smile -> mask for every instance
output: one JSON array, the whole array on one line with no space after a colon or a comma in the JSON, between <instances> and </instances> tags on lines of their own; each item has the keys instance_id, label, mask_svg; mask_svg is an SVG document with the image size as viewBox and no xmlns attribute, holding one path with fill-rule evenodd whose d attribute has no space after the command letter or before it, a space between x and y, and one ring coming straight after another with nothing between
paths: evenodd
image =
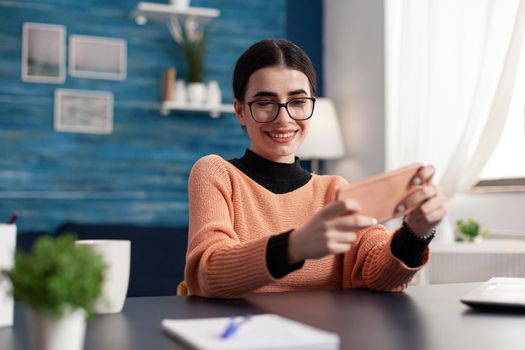
<instances>
[{"instance_id":1,"label":"smile","mask_svg":"<svg viewBox=\"0 0 525 350\"><path fill-rule=\"evenodd\" d=\"M273 138L285 139L293 137L295 133L295 131L291 131L293 132L280 133L268 132L269 136Z\"/></svg>"}]
</instances>

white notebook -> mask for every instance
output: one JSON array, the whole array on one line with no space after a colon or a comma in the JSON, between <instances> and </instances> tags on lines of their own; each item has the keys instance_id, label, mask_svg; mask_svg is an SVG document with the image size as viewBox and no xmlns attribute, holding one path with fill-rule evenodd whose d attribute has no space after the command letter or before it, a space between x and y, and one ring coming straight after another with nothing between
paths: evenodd
<instances>
[{"instance_id":1,"label":"white notebook","mask_svg":"<svg viewBox=\"0 0 525 350\"><path fill-rule=\"evenodd\" d=\"M196 319L163 319L161 328L167 333L192 349L207 350L239 350L292 349L311 350L334 350L339 349L339 335L325 331L273 314L252 315L249 321L239 327L236 333L229 338L223 339L221 336L231 320L227 317Z\"/></svg>"}]
</instances>

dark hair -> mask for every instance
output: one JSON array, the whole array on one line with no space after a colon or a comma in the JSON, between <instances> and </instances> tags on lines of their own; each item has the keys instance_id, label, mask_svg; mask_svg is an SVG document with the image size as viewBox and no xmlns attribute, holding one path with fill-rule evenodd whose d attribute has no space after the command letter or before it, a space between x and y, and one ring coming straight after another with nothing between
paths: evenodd
<instances>
[{"instance_id":1,"label":"dark hair","mask_svg":"<svg viewBox=\"0 0 525 350\"><path fill-rule=\"evenodd\" d=\"M297 45L287 40L281 39L268 39L257 42L250 47L237 59L233 75L233 88L234 96L238 101L243 101L246 88L249 79L252 74L259 69L271 66L275 66L288 67L303 72L307 77L309 81L312 95L315 95L317 81L315 71L311 61L307 54Z\"/></svg>"}]
</instances>

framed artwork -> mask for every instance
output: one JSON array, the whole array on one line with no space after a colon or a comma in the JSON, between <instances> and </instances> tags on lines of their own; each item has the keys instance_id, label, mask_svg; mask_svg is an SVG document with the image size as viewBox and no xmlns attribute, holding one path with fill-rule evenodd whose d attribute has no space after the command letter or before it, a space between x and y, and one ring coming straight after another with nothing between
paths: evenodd
<instances>
[{"instance_id":1,"label":"framed artwork","mask_svg":"<svg viewBox=\"0 0 525 350\"><path fill-rule=\"evenodd\" d=\"M126 78L127 70L127 43L124 39L76 35L71 35L69 46L69 74L74 77L98 79L123 80Z\"/></svg>"},{"instance_id":2,"label":"framed artwork","mask_svg":"<svg viewBox=\"0 0 525 350\"><path fill-rule=\"evenodd\" d=\"M52 24L30 23L24 23L22 30L22 46L21 79L26 82L55 83L63 83L66 77L65 66L65 40L66 30L65 26Z\"/></svg>"},{"instance_id":3,"label":"framed artwork","mask_svg":"<svg viewBox=\"0 0 525 350\"><path fill-rule=\"evenodd\" d=\"M54 117L54 127L56 131L101 134L110 134L113 129L113 93L105 91L96 91L57 89L55 92Z\"/></svg>"}]
</instances>

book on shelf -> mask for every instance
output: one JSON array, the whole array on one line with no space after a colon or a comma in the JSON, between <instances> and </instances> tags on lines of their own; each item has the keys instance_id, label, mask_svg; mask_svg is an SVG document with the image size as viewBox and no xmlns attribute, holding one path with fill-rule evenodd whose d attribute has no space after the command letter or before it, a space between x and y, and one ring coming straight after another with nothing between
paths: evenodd
<instances>
[{"instance_id":1,"label":"book on shelf","mask_svg":"<svg viewBox=\"0 0 525 350\"><path fill-rule=\"evenodd\" d=\"M162 91L162 102L167 102L173 100L175 84L176 74L176 69L172 67L165 71L162 78L161 93Z\"/></svg>"}]
</instances>

